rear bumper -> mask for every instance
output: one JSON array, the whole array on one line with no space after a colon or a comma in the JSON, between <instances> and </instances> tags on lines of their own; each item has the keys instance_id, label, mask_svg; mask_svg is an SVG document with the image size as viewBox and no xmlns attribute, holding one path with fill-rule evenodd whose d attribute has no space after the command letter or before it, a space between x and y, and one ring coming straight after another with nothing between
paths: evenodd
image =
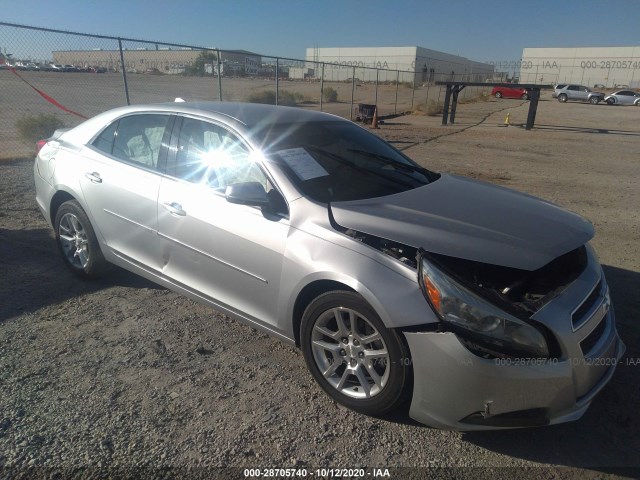
<instances>
[{"instance_id":1,"label":"rear bumper","mask_svg":"<svg viewBox=\"0 0 640 480\"><path fill-rule=\"evenodd\" d=\"M43 216L49 225L52 226L49 210L49 205L51 204L51 200L55 192L54 188L43 178L42 173L39 168L38 162L36 159L34 166L34 179L36 194L36 202Z\"/></svg>"}]
</instances>

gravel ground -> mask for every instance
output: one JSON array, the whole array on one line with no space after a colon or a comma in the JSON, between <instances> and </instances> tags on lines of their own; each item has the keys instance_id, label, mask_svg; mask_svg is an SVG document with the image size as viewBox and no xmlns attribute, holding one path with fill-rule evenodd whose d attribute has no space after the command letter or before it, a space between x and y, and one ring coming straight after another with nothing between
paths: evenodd
<instances>
[{"instance_id":1,"label":"gravel ground","mask_svg":"<svg viewBox=\"0 0 640 480\"><path fill-rule=\"evenodd\" d=\"M340 407L321 391L306 370L301 352L209 309L122 270L98 281L82 282L70 274L59 259L52 234L35 205L31 160L0 161L0 429L0 477L66 478L115 477L244 477L242 470L219 470L230 467L429 467L433 470L392 470L392 478L428 475L448 477L523 476L527 478L596 478L638 475L640 369L637 313L640 308L640 259L638 255L640 211L638 148L640 144L639 109L542 102L538 115L539 128L529 133L517 127L499 127L508 111L513 123L525 122L527 102L504 100L459 106L456 126L441 127L438 118L407 116L387 121L378 132L420 162L436 170L465 174L541 196L589 217L598 231L593 242L605 267L619 319L619 329L629 350L612 381L597 398L583 419L574 423L532 430L471 433L445 432L418 425L403 410L382 418L365 417Z\"/></svg>"}]
</instances>

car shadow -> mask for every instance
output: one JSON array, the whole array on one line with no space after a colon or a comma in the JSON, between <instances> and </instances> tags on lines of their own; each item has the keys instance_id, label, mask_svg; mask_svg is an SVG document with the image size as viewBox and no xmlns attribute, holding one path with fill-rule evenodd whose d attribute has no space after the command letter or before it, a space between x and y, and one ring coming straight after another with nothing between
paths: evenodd
<instances>
[{"instance_id":1,"label":"car shadow","mask_svg":"<svg viewBox=\"0 0 640 480\"><path fill-rule=\"evenodd\" d=\"M60 255L51 231L45 228L15 230L0 228L0 269L3 273L0 277L0 324L10 318L26 313L34 312L45 306L56 304L68 299L114 286L156 289L163 288L143 278L118 268L105 277L91 281L81 280L66 267Z\"/></svg>"},{"instance_id":2,"label":"car shadow","mask_svg":"<svg viewBox=\"0 0 640 480\"><path fill-rule=\"evenodd\" d=\"M620 135L618 136L640 136L640 132L638 131L615 130L598 128L565 126L559 125L554 125L540 124L536 123L534 129L563 132L571 132L591 134Z\"/></svg>"},{"instance_id":3,"label":"car shadow","mask_svg":"<svg viewBox=\"0 0 640 480\"><path fill-rule=\"evenodd\" d=\"M545 464L569 466L595 470L607 473L622 473L618 468L635 469L640 466L640 460L636 454L640 449L640 412L638 408L638 399L640 395L640 328L636 320L640 306L640 298L636 295L640 288L640 273L610 266L603 266L609 285L617 319L618 330L627 347L626 353L619 364L611 382L600 392L583 418L575 422L541 428L498 431L470 432L463 434L463 440L501 454Z\"/></svg>"}]
</instances>

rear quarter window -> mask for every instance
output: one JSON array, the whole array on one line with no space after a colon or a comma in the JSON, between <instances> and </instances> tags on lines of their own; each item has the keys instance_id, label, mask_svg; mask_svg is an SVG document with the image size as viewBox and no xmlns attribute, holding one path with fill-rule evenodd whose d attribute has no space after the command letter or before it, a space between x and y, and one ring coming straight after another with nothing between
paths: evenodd
<instances>
[{"instance_id":1,"label":"rear quarter window","mask_svg":"<svg viewBox=\"0 0 640 480\"><path fill-rule=\"evenodd\" d=\"M92 143L95 148L107 154L111 155L113 147L113 142L118 122L119 121L115 121L100 133Z\"/></svg>"}]
</instances>

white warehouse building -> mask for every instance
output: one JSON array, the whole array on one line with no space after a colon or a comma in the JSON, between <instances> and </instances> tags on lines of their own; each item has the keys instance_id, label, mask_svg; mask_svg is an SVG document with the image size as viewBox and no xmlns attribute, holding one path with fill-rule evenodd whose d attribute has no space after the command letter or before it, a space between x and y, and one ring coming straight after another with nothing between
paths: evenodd
<instances>
[{"instance_id":1,"label":"white warehouse building","mask_svg":"<svg viewBox=\"0 0 640 480\"><path fill-rule=\"evenodd\" d=\"M324 67L324 79L331 81L345 81L354 77L358 80L372 82L377 80L381 82L397 81L422 83L447 80L470 81L485 81L492 78L494 73L494 65L473 61L466 58L416 46L408 47L383 47L307 48L305 58L307 62L305 69L309 75L319 79ZM294 75L299 75L298 71L294 69Z\"/></svg>"},{"instance_id":2,"label":"white warehouse building","mask_svg":"<svg viewBox=\"0 0 640 480\"><path fill-rule=\"evenodd\" d=\"M626 86L632 88L640 88L640 46L630 46L626 47L590 47L568 48L524 48L520 68L520 83L576 83L590 87L601 86L612 88Z\"/></svg>"}]
</instances>

